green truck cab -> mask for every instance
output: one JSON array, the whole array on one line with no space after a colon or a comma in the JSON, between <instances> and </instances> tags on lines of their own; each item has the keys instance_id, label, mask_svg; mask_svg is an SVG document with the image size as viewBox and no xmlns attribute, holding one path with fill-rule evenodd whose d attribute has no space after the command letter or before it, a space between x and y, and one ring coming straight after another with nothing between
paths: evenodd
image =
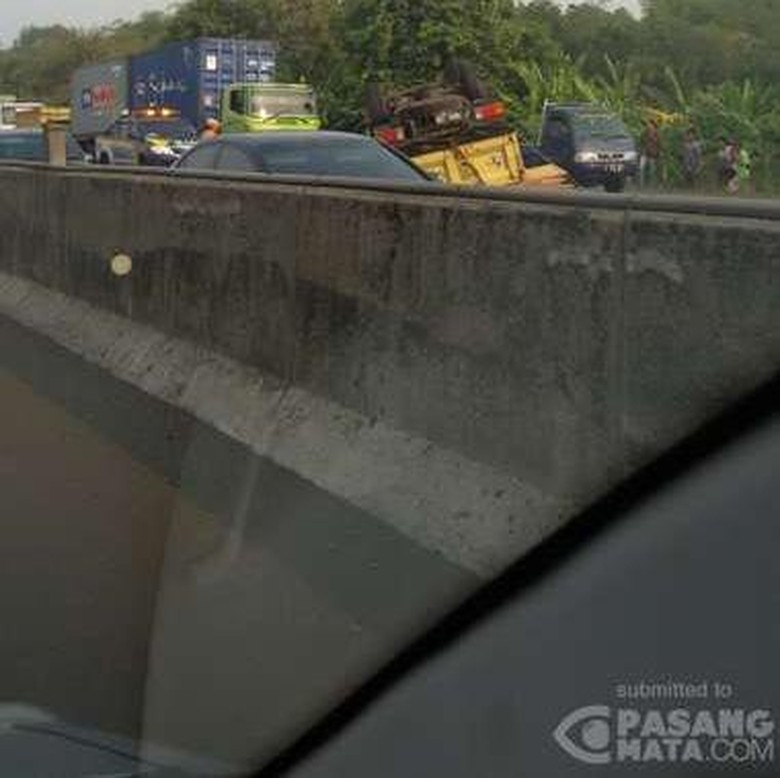
<instances>
[{"instance_id":1,"label":"green truck cab","mask_svg":"<svg viewBox=\"0 0 780 778\"><path fill-rule=\"evenodd\" d=\"M315 95L311 86L304 84L266 82L262 83L245 83L233 84L223 91L220 118L224 132L259 132L269 130L315 130L320 128L321 121L318 115Z\"/></svg>"}]
</instances>

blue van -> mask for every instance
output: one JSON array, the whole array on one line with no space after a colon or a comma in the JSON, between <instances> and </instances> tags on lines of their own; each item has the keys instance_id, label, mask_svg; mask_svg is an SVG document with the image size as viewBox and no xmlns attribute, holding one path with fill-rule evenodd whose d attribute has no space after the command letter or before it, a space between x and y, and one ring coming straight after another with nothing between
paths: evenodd
<instances>
[{"instance_id":1,"label":"blue van","mask_svg":"<svg viewBox=\"0 0 780 778\"><path fill-rule=\"evenodd\" d=\"M635 140L619 117L599 105L591 103L546 103L544 110L539 147L542 155L567 170L579 186L588 187L603 186L607 191L618 192L625 188L626 180L637 177L639 166L639 157Z\"/></svg>"}]
</instances>

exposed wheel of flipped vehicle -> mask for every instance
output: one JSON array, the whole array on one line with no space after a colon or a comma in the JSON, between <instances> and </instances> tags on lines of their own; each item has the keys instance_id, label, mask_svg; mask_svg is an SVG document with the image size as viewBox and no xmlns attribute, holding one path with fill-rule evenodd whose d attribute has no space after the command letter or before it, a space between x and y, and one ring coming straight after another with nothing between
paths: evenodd
<instances>
[{"instance_id":1,"label":"exposed wheel of flipped vehicle","mask_svg":"<svg viewBox=\"0 0 780 778\"><path fill-rule=\"evenodd\" d=\"M604 184L604 188L606 192L617 193L624 191L626 183L624 176L614 176L606 180Z\"/></svg>"},{"instance_id":2,"label":"exposed wheel of flipped vehicle","mask_svg":"<svg viewBox=\"0 0 780 778\"><path fill-rule=\"evenodd\" d=\"M456 58L449 61L445 69L445 79L448 83L456 85L460 87L467 98L472 102L487 99L491 96L488 87L479 77L472 63L466 60Z\"/></svg>"},{"instance_id":3,"label":"exposed wheel of flipped vehicle","mask_svg":"<svg viewBox=\"0 0 780 778\"><path fill-rule=\"evenodd\" d=\"M382 93L381 85L376 82L368 82L366 85L366 108L369 121L372 125L382 123L387 117L389 113L387 104Z\"/></svg>"}]
</instances>

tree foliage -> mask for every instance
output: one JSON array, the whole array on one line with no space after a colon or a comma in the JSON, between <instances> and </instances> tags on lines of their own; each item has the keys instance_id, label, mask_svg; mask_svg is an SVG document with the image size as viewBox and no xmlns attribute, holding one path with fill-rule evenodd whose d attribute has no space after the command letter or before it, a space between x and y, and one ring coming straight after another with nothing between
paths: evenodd
<instances>
[{"instance_id":1,"label":"tree foliage","mask_svg":"<svg viewBox=\"0 0 780 778\"><path fill-rule=\"evenodd\" d=\"M165 37L170 40L185 40L208 36L223 37L267 38L274 35L272 3L265 0L191 0L177 7L165 26Z\"/></svg>"},{"instance_id":2,"label":"tree foliage","mask_svg":"<svg viewBox=\"0 0 780 778\"><path fill-rule=\"evenodd\" d=\"M0 51L0 92L16 95L23 99L41 99L55 103L66 103L69 98L69 83L73 71L81 65L135 53L155 46L164 40L168 17L161 13L145 13L133 22L122 22L100 29L84 29L68 28L60 25L25 28L11 47Z\"/></svg>"}]
</instances>

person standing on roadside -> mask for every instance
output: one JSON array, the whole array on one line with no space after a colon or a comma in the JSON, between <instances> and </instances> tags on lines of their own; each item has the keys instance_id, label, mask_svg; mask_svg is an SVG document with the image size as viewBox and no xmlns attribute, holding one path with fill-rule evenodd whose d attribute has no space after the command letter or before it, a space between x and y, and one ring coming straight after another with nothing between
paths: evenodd
<instances>
[{"instance_id":1,"label":"person standing on roadside","mask_svg":"<svg viewBox=\"0 0 780 778\"><path fill-rule=\"evenodd\" d=\"M689 127L685 133L683 149L683 168L686 185L690 188L695 188L702 168L702 146L694 127Z\"/></svg>"},{"instance_id":2,"label":"person standing on roadside","mask_svg":"<svg viewBox=\"0 0 780 778\"><path fill-rule=\"evenodd\" d=\"M718 166L719 180L721 185L727 192L734 193L738 188L739 184L737 176L737 165L738 145L736 139L728 139L722 136L721 141L721 148L718 155Z\"/></svg>"},{"instance_id":3,"label":"person standing on roadside","mask_svg":"<svg viewBox=\"0 0 780 778\"><path fill-rule=\"evenodd\" d=\"M203 141L215 139L221 135L222 129L220 122L213 118L208 118L205 122L199 134L199 140Z\"/></svg>"},{"instance_id":4,"label":"person standing on roadside","mask_svg":"<svg viewBox=\"0 0 780 778\"><path fill-rule=\"evenodd\" d=\"M649 119L646 125L641 141L641 151L642 155L641 164L641 173L643 186L656 186L659 182L660 161L661 153L661 139L658 124L655 119Z\"/></svg>"},{"instance_id":5,"label":"person standing on roadside","mask_svg":"<svg viewBox=\"0 0 780 778\"><path fill-rule=\"evenodd\" d=\"M752 161L750 153L743 144L738 144L736 151L736 159L735 163L736 177L738 184L738 190L744 190L749 189L750 185Z\"/></svg>"}]
</instances>

